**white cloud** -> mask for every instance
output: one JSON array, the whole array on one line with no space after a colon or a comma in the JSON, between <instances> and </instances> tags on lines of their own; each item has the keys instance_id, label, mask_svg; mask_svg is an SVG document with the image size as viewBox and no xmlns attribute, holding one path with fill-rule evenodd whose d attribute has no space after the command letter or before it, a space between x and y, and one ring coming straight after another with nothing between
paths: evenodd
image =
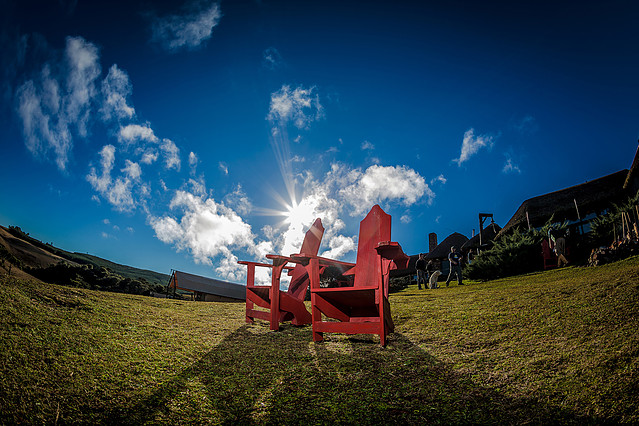
<instances>
[{"instance_id":1,"label":"white cloud","mask_svg":"<svg viewBox=\"0 0 639 426\"><path fill-rule=\"evenodd\" d=\"M119 142L127 144L132 144L139 141L142 141L154 143L158 143L158 139L155 135L153 131L148 124L143 125L135 124L131 124L124 126L119 129L118 138Z\"/></svg>"},{"instance_id":2,"label":"white cloud","mask_svg":"<svg viewBox=\"0 0 639 426\"><path fill-rule=\"evenodd\" d=\"M226 195L224 198L225 203L239 213L239 214L244 215L250 214L253 209L252 204L240 185L238 184L234 191Z\"/></svg>"},{"instance_id":3,"label":"white cloud","mask_svg":"<svg viewBox=\"0 0 639 426\"><path fill-rule=\"evenodd\" d=\"M226 176L227 175L229 174L229 170L227 165L223 162L219 162L218 165L219 170L223 172Z\"/></svg>"},{"instance_id":4,"label":"white cloud","mask_svg":"<svg viewBox=\"0 0 639 426\"><path fill-rule=\"evenodd\" d=\"M100 158L101 172L99 176L94 166L90 166L90 171L86 178L93 188L99 193L112 205L119 211L129 211L133 210L136 204L133 198L133 185L132 181L138 179L141 172L138 164L126 160L126 166L122 170L127 176L123 177L119 177L114 180L111 175L115 160L115 147L112 145L105 145L100 152Z\"/></svg>"},{"instance_id":5,"label":"white cloud","mask_svg":"<svg viewBox=\"0 0 639 426\"><path fill-rule=\"evenodd\" d=\"M158 151L152 148L147 148L145 152L143 153L141 157L140 162L144 164L149 165L153 163L157 160L158 156Z\"/></svg>"},{"instance_id":6,"label":"white cloud","mask_svg":"<svg viewBox=\"0 0 639 426\"><path fill-rule=\"evenodd\" d=\"M156 17L152 23L153 41L159 42L167 51L174 52L184 48L191 50L198 48L205 42L211 38L212 34L213 28L218 25L222 15L219 4L205 1L193 2L184 9L182 14L176 14L163 17Z\"/></svg>"},{"instance_id":7,"label":"white cloud","mask_svg":"<svg viewBox=\"0 0 639 426\"><path fill-rule=\"evenodd\" d=\"M67 37L66 54L67 60L69 67L69 72L67 78L67 88L68 92L66 106L66 111L70 119L77 124L79 134L85 138L87 134L87 128L90 111L90 105L97 92L95 86L95 81L99 76L101 72L101 68L99 62L99 55L97 47L80 37Z\"/></svg>"},{"instance_id":8,"label":"white cloud","mask_svg":"<svg viewBox=\"0 0 639 426\"><path fill-rule=\"evenodd\" d=\"M173 168L177 171L180 171L181 161L179 155L179 149L172 140L164 138L160 147L163 151L165 162L165 166L167 170Z\"/></svg>"},{"instance_id":9,"label":"white cloud","mask_svg":"<svg viewBox=\"0 0 639 426\"><path fill-rule=\"evenodd\" d=\"M124 172L131 180L137 180L140 178L141 174L141 169L138 163L131 162L128 158L125 162L126 166L120 171Z\"/></svg>"},{"instance_id":10,"label":"white cloud","mask_svg":"<svg viewBox=\"0 0 639 426\"><path fill-rule=\"evenodd\" d=\"M335 259L340 259L344 257L347 253L352 252L356 250L356 246L355 237L349 237L342 235L336 235L330 239L328 244L329 250L324 251L320 256Z\"/></svg>"},{"instance_id":11,"label":"white cloud","mask_svg":"<svg viewBox=\"0 0 639 426\"><path fill-rule=\"evenodd\" d=\"M130 211L135 207L135 203L133 199L131 184L131 180L127 178L117 178L105 194L107 199L117 210L124 211Z\"/></svg>"},{"instance_id":12,"label":"white cloud","mask_svg":"<svg viewBox=\"0 0 639 426\"><path fill-rule=\"evenodd\" d=\"M283 85L280 90L271 94L271 99L268 119L284 127L288 122L292 122L298 129L308 128L311 122L315 121L323 117L323 108L319 101L319 96L315 93L315 86L307 89L300 86L294 89L287 85Z\"/></svg>"},{"instance_id":13,"label":"white cloud","mask_svg":"<svg viewBox=\"0 0 639 426\"><path fill-rule=\"evenodd\" d=\"M17 110L22 122L26 148L36 157L47 158L53 155L53 160L61 171L66 171L73 144L72 130L75 130L80 137L87 137L91 107L96 97L95 81L101 72L97 47L79 37L67 37L64 58L54 58L53 63L44 65L38 78L26 81L16 90ZM59 70L57 76L51 71Z\"/></svg>"},{"instance_id":14,"label":"white cloud","mask_svg":"<svg viewBox=\"0 0 639 426\"><path fill-rule=\"evenodd\" d=\"M102 168L100 177L97 175L95 167L91 167L89 175L87 177L88 182L90 183L95 190L103 194L106 192L111 184L111 172L113 168L115 153L115 147L112 145L105 145L100 152L101 159L100 163Z\"/></svg>"},{"instance_id":15,"label":"white cloud","mask_svg":"<svg viewBox=\"0 0 639 426\"><path fill-rule=\"evenodd\" d=\"M43 103L45 102L44 94L38 92L34 82L30 80L23 84L17 91L18 107L18 113L22 121L26 147L35 157L46 157L51 150L55 158L55 162L60 171L65 171L69 160L68 156L72 146L72 140L66 123L59 118L56 125L52 110L45 111ZM53 87L49 86L48 90L50 103L53 96Z\"/></svg>"},{"instance_id":16,"label":"white cloud","mask_svg":"<svg viewBox=\"0 0 639 426\"><path fill-rule=\"evenodd\" d=\"M412 222L412 218L407 214L400 216L400 221L405 224Z\"/></svg>"},{"instance_id":17,"label":"white cloud","mask_svg":"<svg viewBox=\"0 0 639 426\"><path fill-rule=\"evenodd\" d=\"M196 169L199 162L199 158L198 157L194 152L190 152L189 155L188 159L190 170L191 175L195 175L196 173Z\"/></svg>"},{"instance_id":18,"label":"white cloud","mask_svg":"<svg viewBox=\"0 0 639 426\"><path fill-rule=\"evenodd\" d=\"M493 143L493 136L483 135L474 136L474 130L472 128L465 132L462 144L460 156L459 158L453 160L460 166L474 155L482 148L486 147L488 148L492 147Z\"/></svg>"},{"instance_id":19,"label":"white cloud","mask_svg":"<svg viewBox=\"0 0 639 426\"><path fill-rule=\"evenodd\" d=\"M430 184L433 185L436 183L446 184L447 180L442 173L440 175L434 178L430 181Z\"/></svg>"},{"instance_id":20,"label":"white cloud","mask_svg":"<svg viewBox=\"0 0 639 426\"><path fill-rule=\"evenodd\" d=\"M370 142L366 140L362 143L361 148L363 150L373 150L375 149L374 145Z\"/></svg>"},{"instance_id":21,"label":"white cloud","mask_svg":"<svg viewBox=\"0 0 639 426\"><path fill-rule=\"evenodd\" d=\"M132 92L132 87L127 73L114 64L111 67L108 74L102 82L102 87L103 103L101 111L106 121L112 118L121 119L131 119L135 114L135 109L127 104L127 98Z\"/></svg>"},{"instance_id":22,"label":"white cloud","mask_svg":"<svg viewBox=\"0 0 639 426\"><path fill-rule=\"evenodd\" d=\"M383 166L373 165L363 172L359 169L352 170L343 176L345 185L339 190L339 194L344 201L352 206L351 215L358 216L368 211L373 205L387 201L401 202L404 206L410 206L423 197L427 197L429 202L436 196L426 183L423 177L413 170L405 166ZM334 168L334 172L338 170Z\"/></svg>"},{"instance_id":23,"label":"white cloud","mask_svg":"<svg viewBox=\"0 0 639 426\"><path fill-rule=\"evenodd\" d=\"M506 162L502 170L502 172L506 174L511 173L515 173L520 174L521 172L519 166L513 163L512 158L508 157L507 156Z\"/></svg>"},{"instance_id":24,"label":"white cloud","mask_svg":"<svg viewBox=\"0 0 639 426\"><path fill-rule=\"evenodd\" d=\"M282 58L278 50L273 47L268 47L263 53L263 65L267 68L271 70L275 70L275 69L280 67L282 63Z\"/></svg>"},{"instance_id":25,"label":"white cloud","mask_svg":"<svg viewBox=\"0 0 639 426\"><path fill-rule=\"evenodd\" d=\"M156 234L157 238L165 243L174 245L178 251L187 251L192 254L196 262L212 265L213 259L221 257L215 261L221 270L217 271L226 277L239 276L243 271L242 267L236 266L237 258L230 250L242 248L249 251L255 250L254 236L249 225L232 209L216 202L212 198L198 197L184 191L177 191L170 204L170 210L181 210L181 216L179 220L171 216L157 217L150 217L149 221Z\"/></svg>"},{"instance_id":26,"label":"white cloud","mask_svg":"<svg viewBox=\"0 0 639 426\"><path fill-rule=\"evenodd\" d=\"M187 184L191 189L191 193L192 193L198 196L203 196L207 194L206 186L203 177L199 179L201 180L189 179L187 183Z\"/></svg>"}]
</instances>

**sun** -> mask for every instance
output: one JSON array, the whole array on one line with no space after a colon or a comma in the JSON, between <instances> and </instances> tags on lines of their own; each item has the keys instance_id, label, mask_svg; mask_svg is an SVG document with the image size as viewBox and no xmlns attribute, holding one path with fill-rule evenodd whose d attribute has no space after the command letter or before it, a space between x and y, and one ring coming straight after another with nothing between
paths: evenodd
<instances>
[{"instance_id":1,"label":"sun","mask_svg":"<svg viewBox=\"0 0 639 426\"><path fill-rule=\"evenodd\" d=\"M299 203L293 202L292 206L287 206L287 210L284 214L286 218L285 221L293 227L301 227L310 223L315 219L315 207L312 203L308 202L308 199L304 199Z\"/></svg>"}]
</instances>

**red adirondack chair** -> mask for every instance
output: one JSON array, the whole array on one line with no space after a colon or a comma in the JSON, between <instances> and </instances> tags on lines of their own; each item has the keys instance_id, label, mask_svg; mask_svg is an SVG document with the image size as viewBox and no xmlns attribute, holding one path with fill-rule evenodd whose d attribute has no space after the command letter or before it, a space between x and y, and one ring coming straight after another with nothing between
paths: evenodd
<instances>
[{"instance_id":1,"label":"red adirondack chair","mask_svg":"<svg viewBox=\"0 0 639 426\"><path fill-rule=\"evenodd\" d=\"M309 257L293 256L297 261L308 262L310 269L313 341L323 341L323 332L354 334L379 334L381 346L385 346L387 337L394 329L388 298L389 290L389 274L392 269L406 269L409 257L403 253L400 244L391 241L391 216L386 213L376 204L360 224L357 258L355 264L337 261L316 256ZM352 286L332 288L320 288L320 270L329 266L341 268L346 276L352 276Z\"/></svg>"},{"instance_id":2,"label":"red adirondack chair","mask_svg":"<svg viewBox=\"0 0 639 426\"><path fill-rule=\"evenodd\" d=\"M290 321L295 325L311 324L311 315L304 304L304 300L310 282L307 268L301 264L288 265L292 262L290 257L275 255L266 255L272 260L272 264L246 261L241 261L237 263L247 265L246 308L246 322L253 323L255 318L270 321L270 330L278 330L281 322ZM324 231L321 221L318 217L307 232L300 251L301 255L317 255ZM255 266L271 268L271 285L255 285ZM280 278L283 270L287 270L291 278L289 289L285 292L280 291ZM255 305L267 309L267 311L255 309Z\"/></svg>"}]
</instances>

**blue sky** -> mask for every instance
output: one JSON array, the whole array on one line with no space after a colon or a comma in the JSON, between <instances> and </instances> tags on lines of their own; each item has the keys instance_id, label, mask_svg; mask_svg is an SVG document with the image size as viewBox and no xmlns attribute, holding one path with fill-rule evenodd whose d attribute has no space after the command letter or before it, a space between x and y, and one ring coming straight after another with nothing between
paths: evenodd
<instances>
[{"instance_id":1,"label":"blue sky","mask_svg":"<svg viewBox=\"0 0 639 426\"><path fill-rule=\"evenodd\" d=\"M359 222L376 202L393 217L393 237L410 254L427 251L428 232L436 232L441 240L454 231L470 236L478 226L478 213L493 213L496 222L503 226L523 200L630 167L639 135L639 26L639 5L630 1L593 2L481 2L205 1L167 2L27 1L0 1L1 89L0 224L20 226L36 237L70 251L87 252L121 263L168 273L172 268L238 282L244 281L244 270L235 261L261 258L270 252L290 254L298 249L303 232L318 215L326 227L321 253L345 260L354 260Z\"/></svg>"}]
</instances>

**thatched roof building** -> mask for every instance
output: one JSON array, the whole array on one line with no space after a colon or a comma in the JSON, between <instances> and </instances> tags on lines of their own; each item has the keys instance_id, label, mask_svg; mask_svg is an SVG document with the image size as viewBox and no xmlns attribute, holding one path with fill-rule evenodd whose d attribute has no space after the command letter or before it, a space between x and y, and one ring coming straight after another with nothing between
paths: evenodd
<instances>
[{"instance_id":1,"label":"thatched roof building","mask_svg":"<svg viewBox=\"0 0 639 426\"><path fill-rule=\"evenodd\" d=\"M623 170L604 177L565 189L529 199L523 202L513 216L499 233L498 238L516 227L531 228L541 227L552 217L555 222L572 221L582 220L593 213L598 214L602 213L611 207L613 203L623 202L631 193L623 188L628 174L628 170Z\"/></svg>"},{"instance_id":2,"label":"thatched roof building","mask_svg":"<svg viewBox=\"0 0 639 426\"><path fill-rule=\"evenodd\" d=\"M502 228L500 226L493 222L481 231L481 244L485 246L485 245L494 240L496 236ZM478 233L460 247L464 251L472 249L476 249L480 247L480 233Z\"/></svg>"},{"instance_id":3,"label":"thatched roof building","mask_svg":"<svg viewBox=\"0 0 639 426\"><path fill-rule=\"evenodd\" d=\"M215 301L238 302L246 300L246 286L191 274L173 270L170 281L167 289L174 292L178 289L188 291L192 293L195 300L208 301Z\"/></svg>"},{"instance_id":4,"label":"thatched roof building","mask_svg":"<svg viewBox=\"0 0 639 426\"><path fill-rule=\"evenodd\" d=\"M467 237L459 233L455 232L446 238L432 251L426 255L426 259L447 259L450 252L451 247L454 246L459 249L469 240Z\"/></svg>"}]
</instances>

